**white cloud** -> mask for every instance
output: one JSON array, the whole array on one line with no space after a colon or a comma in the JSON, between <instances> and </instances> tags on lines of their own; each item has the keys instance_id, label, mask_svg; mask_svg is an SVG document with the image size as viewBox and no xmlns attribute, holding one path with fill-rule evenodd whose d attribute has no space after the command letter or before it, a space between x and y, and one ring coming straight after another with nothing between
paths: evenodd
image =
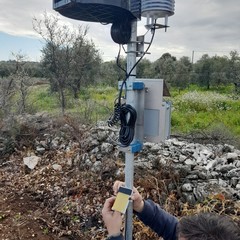
<instances>
[{"instance_id":1,"label":"white cloud","mask_svg":"<svg viewBox=\"0 0 240 240\"><path fill-rule=\"evenodd\" d=\"M201 52L204 51L214 52L219 55L223 54L227 54L227 52L235 49L239 51L240 46L239 42L240 36L240 6L236 0L176 0L175 15L169 18L169 23L170 27L166 33L162 30L157 30L156 36L154 40L153 45L150 50L153 53L147 57L154 60L161 56L164 52L168 52L178 57L185 55L190 57L193 50ZM0 17L0 31L13 35L33 37L37 36L32 27L32 20L33 16L39 18L44 11L55 13L52 9L52 0L43 0L39 1L33 0L23 1L17 0L13 1L5 0L1 0ZM63 21L74 25L81 24L90 26L89 37L92 38L95 44L103 54L104 60L112 59L117 55L118 47L112 40L110 34L110 26L101 25L100 23L90 23L72 20L67 18L61 17ZM138 31L141 35L145 30L144 26L145 19L138 23Z\"/></svg>"}]
</instances>

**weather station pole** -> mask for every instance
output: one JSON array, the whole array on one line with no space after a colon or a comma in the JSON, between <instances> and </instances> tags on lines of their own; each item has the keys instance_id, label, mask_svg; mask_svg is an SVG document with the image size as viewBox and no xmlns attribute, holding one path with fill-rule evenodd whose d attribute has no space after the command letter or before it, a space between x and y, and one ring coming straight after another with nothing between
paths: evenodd
<instances>
[{"instance_id":1,"label":"weather station pole","mask_svg":"<svg viewBox=\"0 0 240 240\"><path fill-rule=\"evenodd\" d=\"M127 70L128 74L132 69L132 71L127 81L127 86L132 85L136 78L136 68L134 67L136 62L136 50L137 28L137 20L132 21L132 26L131 39L127 46ZM133 188L134 172L134 155L131 151L127 151L125 154L125 185L126 187L131 189ZM130 201L126 212L125 221L125 239L128 240L132 240L133 228L133 205L132 201ZM132 90L128 91L127 92L127 96L126 101L128 105L129 103L132 107L136 107L134 95L134 93Z\"/></svg>"}]
</instances>

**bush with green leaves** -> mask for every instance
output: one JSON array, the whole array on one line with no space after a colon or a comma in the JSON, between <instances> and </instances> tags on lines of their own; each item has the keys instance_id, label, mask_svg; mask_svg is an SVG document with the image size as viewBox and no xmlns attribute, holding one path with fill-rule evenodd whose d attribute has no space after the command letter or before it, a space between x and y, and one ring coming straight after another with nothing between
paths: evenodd
<instances>
[{"instance_id":1,"label":"bush with green leaves","mask_svg":"<svg viewBox=\"0 0 240 240\"><path fill-rule=\"evenodd\" d=\"M173 103L172 120L172 128L173 132L178 132L188 133L192 132L196 130L208 130L219 124L223 125L223 129L227 129L234 134L240 135L240 103L239 99L233 98L225 94L220 94L215 92L205 91L196 91L188 92L181 95L176 96L172 99Z\"/></svg>"},{"instance_id":2,"label":"bush with green leaves","mask_svg":"<svg viewBox=\"0 0 240 240\"><path fill-rule=\"evenodd\" d=\"M188 92L174 99L174 107L179 111L190 112L194 112L207 111L207 112L212 111L223 111L230 110L233 100L228 97L227 95L223 95L215 92L207 92L191 91L193 92Z\"/></svg>"}]
</instances>

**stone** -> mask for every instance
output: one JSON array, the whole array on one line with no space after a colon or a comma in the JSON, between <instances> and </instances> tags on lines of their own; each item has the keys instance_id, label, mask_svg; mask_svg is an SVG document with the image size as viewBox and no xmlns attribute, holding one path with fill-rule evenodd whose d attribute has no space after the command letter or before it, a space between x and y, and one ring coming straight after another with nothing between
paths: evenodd
<instances>
[{"instance_id":1,"label":"stone","mask_svg":"<svg viewBox=\"0 0 240 240\"><path fill-rule=\"evenodd\" d=\"M190 180L197 180L198 179L198 175L194 174L196 175L192 174L194 175L188 175L186 178Z\"/></svg>"},{"instance_id":2,"label":"stone","mask_svg":"<svg viewBox=\"0 0 240 240\"><path fill-rule=\"evenodd\" d=\"M234 163L236 167L236 168L240 168L240 160L236 160L238 161L234 161L236 162Z\"/></svg>"},{"instance_id":3,"label":"stone","mask_svg":"<svg viewBox=\"0 0 240 240\"><path fill-rule=\"evenodd\" d=\"M190 159L188 159L184 162L186 165L195 166L196 166L196 162Z\"/></svg>"},{"instance_id":4,"label":"stone","mask_svg":"<svg viewBox=\"0 0 240 240\"><path fill-rule=\"evenodd\" d=\"M91 169L91 170L95 172L99 172L102 168L102 162L100 161L96 161L93 165Z\"/></svg>"},{"instance_id":5,"label":"stone","mask_svg":"<svg viewBox=\"0 0 240 240\"><path fill-rule=\"evenodd\" d=\"M173 139L173 145L175 146L182 147L186 144L185 143L177 140L178 139Z\"/></svg>"},{"instance_id":6,"label":"stone","mask_svg":"<svg viewBox=\"0 0 240 240\"><path fill-rule=\"evenodd\" d=\"M219 173L215 171L214 171L210 173L211 177L214 178L214 179L219 177Z\"/></svg>"},{"instance_id":7,"label":"stone","mask_svg":"<svg viewBox=\"0 0 240 240\"><path fill-rule=\"evenodd\" d=\"M225 175L229 178L237 177L240 178L240 168L236 168L231 170Z\"/></svg>"},{"instance_id":8,"label":"stone","mask_svg":"<svg viewBox=\"0 0 240 240\"><path fill-rule=\"evenodd\" d=\"M98 131L97 136L97 137L99 141L104 141L108 136L106 132L104 131Z\"/></svg>"},{"instance_id":9,"label":"stone","mask_svg":"<svg viewBox=\"0 0 240 240\"><path fill-rule=\"evenodd\" d=\"M233 152L234 151L234 147L230 145L226 144L223 146L223 152L227 152L225 153L229 152Z\"/></svg>"},{"instance_id":10,"label":"stone","mask_svg":"<svg viewBox=\"0 0 240 240\"><path fill-rule=\"evenodd\" d=\"M184 201L192 205L194 205L196 202L196 200L193 194L191 193L189 193L183 192L182 195L184 199Z\"/></svg>"},{"instance_id":11,"label":"stone","mask_svg":"<svg viewBox=\"0 0 240 240\"><path fill-rule=\"evenodd\" d=\"M228 185L227 181L223 180L224 179L219 178L218 182L220 186L225 188L225 187L229 186Z\"/></svg>"},{"instance_id":12,"label":"stone","mask_svg":"<svg viewBox=\"0 0 240 240\"><path fill-rule=\"evenodd\" d=\"M40 157L34 156L29 156L31 157L27 157L23 158L23 161L26 166L30 169L32 170L36 167L38 163L41 159Z\"/></svg>"},{"instance_id":13,"label":"stone","mask_svg":"<svg viewBox=\"0 0 240 240\"><path fill-rule=\"evenodd\" d=\"M236 177L233 177L230 181L230 185L234 187L236 187L239 182L240 184L240 179Z\"/></svg>"},{"instance_id":14,"label":"stone","mask_svg":"<svg viewBox=\"0 0 240 240\"><path fill-rule=\"evenodd\" d=\"M235 166L231 165L222 165L224 166L220 166L217 168L215 169L222 173L226 173L235 168Z\"/></svg>"},{"instance_id":15,"label":"stone","mask_svg":"<svg viewBox=\"0 0 240 240\"><path fill-rule=\"evenodd\" d=\"M95 147L91 152L91 154L95 154L99 152L99 147Z\"/></svg>"},{"instance_id":16,"label":"stone","mask_svg":"<svg viewBox=\"0 0 240 240\"><path fill-rule=\"evenodd\" d=\"M195 199L199 202L203 201L205 198L207 194L206 193L204 189L204 186L197 186L197 187L193 189L193 193L195 197Z\"/></svg>"},{"instance_id":17,"label":"stone","mask_svg":"<svg viewBox=\"0 0 240 240\"><path fill-rule=\"evenodd\" d=\"M162 155L166 157L170 155L170 152L165 150L163 150L162 153Z\"/></svg>"},{"instance_id":18,"label":"stone","mask_svg":"<svg viewBox=\"0 0 240 240\"><path fill-rule=\"evenodd\" d=\"M234 152L230 152L232 153L227 153L226 157L228 161L229 160L234 160L238 159L238 154Z\"/></svg>"},{"instance_id":19,"label":"stone","mask_svg":"<svg viewBox=\"0 0 240 240\"><path fill-rule=\"evenodd\" d=\"M184 162L185 161L187 157L186 156L181 154L179 157L179 162Z\"/></svg>"},{"instance_id":20,"label":"stone","mask_svg":"<svg viewBox=\"0 0 240 240\"><path fill-rule=\"evenodd\" d=\"M62 171L62 166L58 164L53 164L52 166L55 171Z\"/></svg>"},{"instance_id":21,"label":"stone","mask_svg":"<svg viewBox=\"0 0 240 240\"><path fill-rule=\"evenodd\" d=\"M206 155L207 157L211 157L213 154L210 150L206 149L204 149L199 153Z\"/></svg>"},{"instance_id":22,"label":"stone","mask_svg":"<svg viewBox=\"0 0 240 240\"><path fill-rule=\"evenodd\" d=\"M186 184L183 184L181 188L183 192L192 192L193 190L193 184L189 183L184 183Z\"/></svg>"},{"instance_id":23,"label":"stone","mask_svg":"<svg viewBox=\"0 0 240 240\"><path fill-rule=\"evenodd\" d=\"M205 168L208 170L212 169L218 164L218 160L216 159L211 161L210 161Z\"/></svg>"},{"instance_id":24,"label":"stone","mask_svg":"<svg viewBox=\"0 0 240 240\"><path fill-rule=\"evenodd\" d=\"M152 146L150 150L153 152L151 153L158 153L161 149L162 148L158 145L156 144Z\"/></svg>"},{"instance_id":25,"label":"stone","mask_svg":"<svg viewBox=\"0 0 240 240\"><path fill-rule=\"evenodd\" d=\"M47 150L43 147L37 147L36 150L38 153L42 154Z\"/></svg>"},{"instance_id":26,"label":"stone","mask_svg":"<svg viewBox=\"0 0 240 240\"><path fill-rule=\"evenodd\" d=\"M199 159L199 155L198 152L195 151L192 156L197 160ZM201 159L201 158L200 157L200 159Z\"/></svg>"},{"instance_id":27,"label":"stone","mask_svg":"<svg viewBox=\"0 0 240 240\"><path fill-rule=\"evenodd\" d=\"M209 175L206 173L202 171L198 171L197 174L197 175L200 179L204 180L209 178Z\"/></svg>"},{"instance_id":28,"label":"stone","mask_svg":"<svg viewBox=\"0 0 240 240\"><path fill-rule=\"evenodd\" d=\"M85 161L85 165L90 167L90 166L94 165L93 164L90 159L88 159Z\"/></svg>"},{"instance_id":29,"label":"stone","mask_svg":"<svg viewBox=\"0 0 240 240\"><path fill-rule=\"evenodd\" d=\"M106 142L102 143L101 148L101 152L104 153L109 153L113 151L113 145L109 143L104 143Z\"/></svg>"},{"instance_id":30,"label":"stone","mask_svg":"<svg viewBox=\"0 0 240 240\"><path fill-rule=\"evenodd\" d=\"M89 146L92 147L98 146L100 143L97 139L92 139L90 142Z\"/></svg>"},{"instance_id":31,"label":"stone","mask_svg":"<svg viewBox=\"0 0 240 240\"><path fill-rule=\"evenodd\" d=\"M170 139L162 143L153 143L145 142L142 151L137 154L134 161L137 170L144 172L144 169L158 169L165 168L171 170L171 173L175 173L179 181L180 190L187 202L201 202L207 196L212 193L217 193L221 192L226 193L232 197L233 193L240 192L240 151L229 145L221 145L190 143L176 139ZM74 166L84 168L88 171L99 172L104 172L112 163L115 167L112 174L124 174L124 163L120 165L115 160L124 159L125 153L117 148L113 142L117 139L119 129L115 128L109 128L102 123L96 127L92 128L84 139L83 145L87 150L82 152L79 141L71 140L65 137L71 126L66 126L66 132L59 131L56 135L44 135L34 141L35 150L33 154L45 154L46 151L54 149L71 153L71 152L79 148L79 152L75 155L71 155L57 161L55 165L50 165L50 168L54 168L62 171L63 166L70 167ZM172 191L177 190L177 186L173 183L170 187ZM45 155L41 162L45 161ZM110 165L108 161L112 161ZM57 163L64 164L62 166Z\"/></svg>"}]
</instances>

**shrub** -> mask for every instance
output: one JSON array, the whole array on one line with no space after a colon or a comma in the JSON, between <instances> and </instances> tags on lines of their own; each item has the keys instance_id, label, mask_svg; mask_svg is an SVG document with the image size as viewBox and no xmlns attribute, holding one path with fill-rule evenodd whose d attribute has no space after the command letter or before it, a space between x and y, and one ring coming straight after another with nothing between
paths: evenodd
<instances>
[{"instance_id":1,"label":"shrub","mask_svg":"<svg viewBox=\"0 0 240 240\"><path fill-rule=\"evenodd\" d=\"M231 108L231 99L224 95L219 94L214 92L202 92L194 91L192 92L188 92L181 96L176 98L174 102L174 106L177 110L186 112L189 111L195 112L206 111L220 111L225 110L223 111L230 110Z\"/></svg>"}]
</instances>

